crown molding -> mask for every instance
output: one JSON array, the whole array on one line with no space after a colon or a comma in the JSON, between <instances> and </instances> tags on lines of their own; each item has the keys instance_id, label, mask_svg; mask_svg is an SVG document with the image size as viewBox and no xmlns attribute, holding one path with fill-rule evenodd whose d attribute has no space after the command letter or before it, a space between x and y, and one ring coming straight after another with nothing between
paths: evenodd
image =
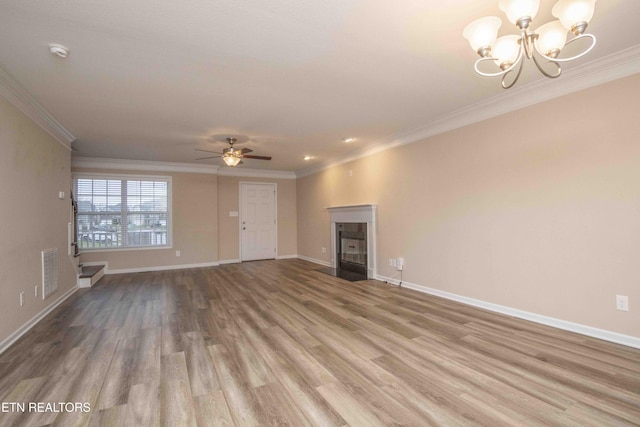
<instances>
[{"instance_id":1,"label":"crown molding","mask_svg":"<svg viewBox=\"0 0 640 427\"><path fill-rule=\"evenodd\" d=\"M565 70L562 77L558 79L542 79L502 93L477 103L472 104L454 112L443 116L422 126L381 140L374 145L337 160L328 160L312 167L296 171L297 178L305 177L336 166L356 160L396 147L420 141L430 137L495 117L549 100L635 74L640 73L640 44L632 47L572 69Z\"/></svg>"},{"instance_id":2,"label":"crown molding","mask_svg":"<svg viewBox=\"0 0 640 427\"><path fill-rule=\"evenodd\" d=\"M218 170L218 175L221 176L243 177L256 178L281 179L296 179L296 173L291 171L269 170L224 167Z\"/></svg>"},{"instance_id":3,"label":"crown molding","mask_svg":"<svg viewBox=\"0 0 640 427\"><path fill-rule=\"evenodd\" d=\"M4 68L0 66L0 95L33 121L66 148L71 151L71 144L76 138L37 101L24 87L7 72Z\"/></svg>"},{"instance_id":4,"label":"crown molding","mask_svg":"<svg viewBox=\"0 0 640 427\"><path fill-rule=\"evenodd\" d=\"M223 167L217 165L200 165L188 163L171 162L136 160L107 158L87 157L72 157L71 168L85 168L96 169L156 172L176 172L189 173L212 174L224 176L277 179L296 179L295 172L272 170L246 169Z\"/></svg>"},{"instance_id":5,"label":"crown molding","mask_svg":"<svg viewBox=\"0 0 640 427\"><path fill-rule=\"evenodd\" d=\"M136 160L104 158L84 157L72 157L71 164L72 168L83 168L137 171L174 172L210 174L217 174L219 165L197 165L189 163L169 162Z\"/></svg>"}]
</instances>

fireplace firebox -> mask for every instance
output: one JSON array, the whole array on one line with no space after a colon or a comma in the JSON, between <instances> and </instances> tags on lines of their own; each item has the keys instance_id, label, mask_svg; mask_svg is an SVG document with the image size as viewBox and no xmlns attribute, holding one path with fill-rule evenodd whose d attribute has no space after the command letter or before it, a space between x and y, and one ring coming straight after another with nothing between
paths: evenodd
<instances>
[{"instance_id":1,"label":"fireplace firebox","mask_svg":"<svg viewBox=\"0 0 640 427\"><path fill-rule=\"evenodd\" d=\"M359 274L363 276L362 280L366 280L367 276L367 223L336 223L336 249L337 269Z\"/></svg>"}]
</instances>

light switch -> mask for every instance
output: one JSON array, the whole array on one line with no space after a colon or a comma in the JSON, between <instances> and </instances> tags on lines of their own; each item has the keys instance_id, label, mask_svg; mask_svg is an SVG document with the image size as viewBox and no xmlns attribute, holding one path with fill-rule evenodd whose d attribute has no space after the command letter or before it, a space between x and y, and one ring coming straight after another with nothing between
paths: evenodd
<instances>
[{"instance_id":1,"label":"light switch","mask_svg":"<svg viewBox=\"0 0 640 427\"><path fill-rule=\"evenodd\" d=\"M58 195L59 199L61 199L61 200L65 198L65 193L64 191L60 191Z\"/></svg>"},{"instance_id":2,"label":"light switch","mask_svg":"<svg viewBox=\"0 0 640 427\"><path fill-rule=\"evenodd\" d=\"M239 216L239 212L237 211L229 211L229 217L237 217Z\"/></svg>"}]
</instances>

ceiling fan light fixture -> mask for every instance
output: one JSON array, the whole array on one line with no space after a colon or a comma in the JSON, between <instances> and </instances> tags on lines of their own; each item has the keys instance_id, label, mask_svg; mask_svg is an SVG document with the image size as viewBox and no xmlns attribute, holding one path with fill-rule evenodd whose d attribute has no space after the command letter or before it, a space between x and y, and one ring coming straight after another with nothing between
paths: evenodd
<instances>
[{"instance_id":1,"label":"ceiling fan light fixture","mask_svg":"<svg viewBox=\"0 0 640 427\"><path fill-rule=\"evenodd\" d=\"M252 155L247 153L252 153L254 150L247 148L235 148L234 145L238 138L231 137L227 137L226 140L229 146L221 151L214 151L203 149L194 149L197 151L209 153L217 155L198 158L195 160L203 160L215 158L221 158L227 166L234 167L244 163L242 159L269 160L273 158L270 156ZM249 139L246 137L244 142Z\"/></svg>"},{"instance_id":2,"label":"ceiling fan light fixture","mask_svg":"<svg viewBox=\"0 0 640 427\"><path fill-rule=\"evenodd\" d=\"M355 141L355 138L353 137L347 137L342 139L343 142L348 143Z\"/></svg>"},{"instance_id":3,"label":"ceiling fan light fixture","mask_svg":"<svg viewBox=\"0 0 640 427\"><path fill-rule=\"evenodd\" d=\"M234 167L238 165L241 161L241 157L238 156L233 154L225 154L222 158L226 165L230 167Z\"/></svg>"}]
</instances>

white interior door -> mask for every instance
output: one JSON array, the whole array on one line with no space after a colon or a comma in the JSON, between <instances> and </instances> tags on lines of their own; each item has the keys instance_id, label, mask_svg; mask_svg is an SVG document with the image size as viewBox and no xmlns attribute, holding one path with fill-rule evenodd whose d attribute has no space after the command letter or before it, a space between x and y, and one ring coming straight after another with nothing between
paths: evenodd
<instances>
[{"instance_id":1,"label":"white interior door","mask_svg":"<svg viewBox=\"0 0 640 427\"><path fill-rule=\"evenodd\" d=\"M241 261L265 259L272 259L276 257L276 234L277 230L276 217L276 184L269 184L240 183L241 210L240 214L241 252Z\"/></svg>"}]
</instances>

